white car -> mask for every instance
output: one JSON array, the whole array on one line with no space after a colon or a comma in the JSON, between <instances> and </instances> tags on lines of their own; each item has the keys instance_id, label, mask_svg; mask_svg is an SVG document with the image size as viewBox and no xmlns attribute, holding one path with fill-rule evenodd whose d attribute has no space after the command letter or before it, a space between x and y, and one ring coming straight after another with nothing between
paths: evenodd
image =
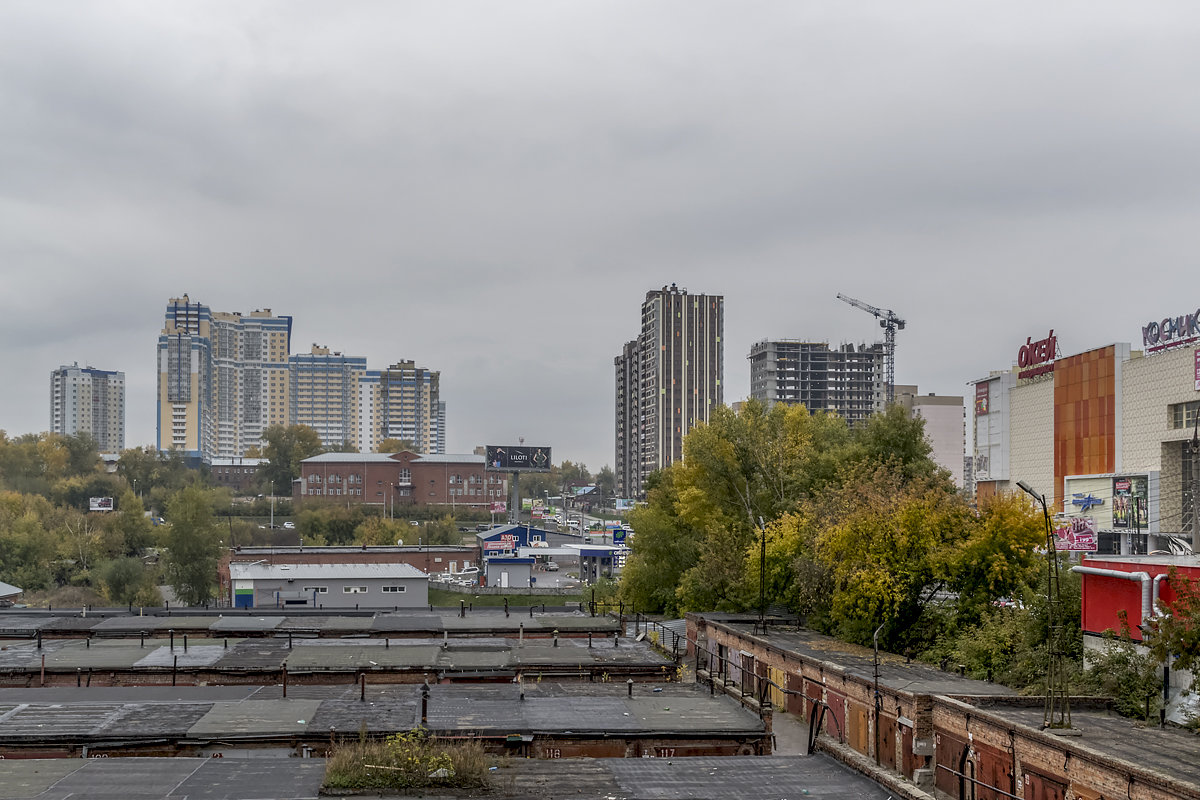
<instances>
[{"instance_id":1,"label":"white car","mask_svg":"<svg viewBox=\"0 0 1200 800\"><path fill-rule=\"evenodd\" d=\"M296 528L294 522L287 521L284 522L282 528L291 530Z\"/></svg>"}]
</instances>

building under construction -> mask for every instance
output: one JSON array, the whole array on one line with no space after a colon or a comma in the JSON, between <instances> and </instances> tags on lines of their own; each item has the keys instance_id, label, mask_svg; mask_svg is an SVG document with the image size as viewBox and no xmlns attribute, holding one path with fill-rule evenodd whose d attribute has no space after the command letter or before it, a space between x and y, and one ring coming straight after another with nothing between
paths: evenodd
<instances>
[{"instance_id":1,"label":"building under construction","mask_svg":"<svg viewBox=\"0 0 1200 800\"><path fill-rule=\"evenodd\" d=\"M803 404L810 412L829 411L840 415L852 425L865 421L874 413L884 410L886 401L885 368L885 344L858 345L846 343L832 349L827 342L819 342L785 339L761 341L753 345L749 357L751 368L751 397L770 407L776 403Z\"/></svg>"}]
</instances>

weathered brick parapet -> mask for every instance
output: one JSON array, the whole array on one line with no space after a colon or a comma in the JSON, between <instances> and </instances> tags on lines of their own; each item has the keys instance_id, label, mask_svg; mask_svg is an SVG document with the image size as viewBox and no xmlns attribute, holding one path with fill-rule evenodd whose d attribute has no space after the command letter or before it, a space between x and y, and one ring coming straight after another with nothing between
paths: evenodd
<instances>
[{"instance_id":1,"label":"weathered brick parapet","mask_svg":"<svg viewBox=\"0 0 1200 800\"><path fill-rule=\"evenodd\" d=\"M778 706L809 721L821 720L821 746L834 751L847 763L886 771L945 797L1037 798L1041 800L1099 800L1106 797L1142 800L1200 800L1200 740L1179 731L1140 728L1107 712L1105 699L1071 698L1077 728L1065 734L1041 730L1043 697L1019 697L1001 687L947 673L888 654L879 653L879 684L875 684L875 653L803 630L769 628L765 635L752 616L690 614L688 618L688 652L701 675L711 673L726 689L768 697Z\"/></svg>"}]
</instances>

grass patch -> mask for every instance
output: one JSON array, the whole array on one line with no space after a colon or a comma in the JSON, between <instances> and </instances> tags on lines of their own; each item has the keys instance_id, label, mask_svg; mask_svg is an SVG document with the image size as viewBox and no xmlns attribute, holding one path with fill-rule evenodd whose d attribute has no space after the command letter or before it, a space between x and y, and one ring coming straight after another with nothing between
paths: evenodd
<instances>
[{"instance_id":1,"label":"grass patch","mask_svg":"<svg viewBox=\"0 0 1200 800\"><path fill-rule=\"evenodd\" d=\"M358 742L339 744L327 760L324 789L376 789L407 790L439 787L465 789L485 788L488 784L488 758L479 742L442 744L418 730L390 735L384 740L370 740L362 733Z\"/></svg>"}]
</instances>

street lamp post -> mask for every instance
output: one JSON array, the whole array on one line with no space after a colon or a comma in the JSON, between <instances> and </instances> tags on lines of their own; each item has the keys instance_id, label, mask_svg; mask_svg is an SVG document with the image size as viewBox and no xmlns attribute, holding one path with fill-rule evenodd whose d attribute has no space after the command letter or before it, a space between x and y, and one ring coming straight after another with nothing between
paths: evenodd
<instances>
[{"instance_id":1,"label":"street lamp post","mask_svg":"<svg viewBox=\"0 0 1200 800\"><path fill-rule=\"evenodd\" d=\"M1025 481L1018 481L1017 486L1036 500L1041 506L1045 523L1046 537L1048 621L1049 632L1047 644L1049 655L1047 671L1047 689L1044 711L1044 729L1068 729L1072 728L1064 661L1064 651L1062 639L1061 604L1058 563L1053 532L1045 496L1036 492Z\"/></svg>"}]
</instances>

